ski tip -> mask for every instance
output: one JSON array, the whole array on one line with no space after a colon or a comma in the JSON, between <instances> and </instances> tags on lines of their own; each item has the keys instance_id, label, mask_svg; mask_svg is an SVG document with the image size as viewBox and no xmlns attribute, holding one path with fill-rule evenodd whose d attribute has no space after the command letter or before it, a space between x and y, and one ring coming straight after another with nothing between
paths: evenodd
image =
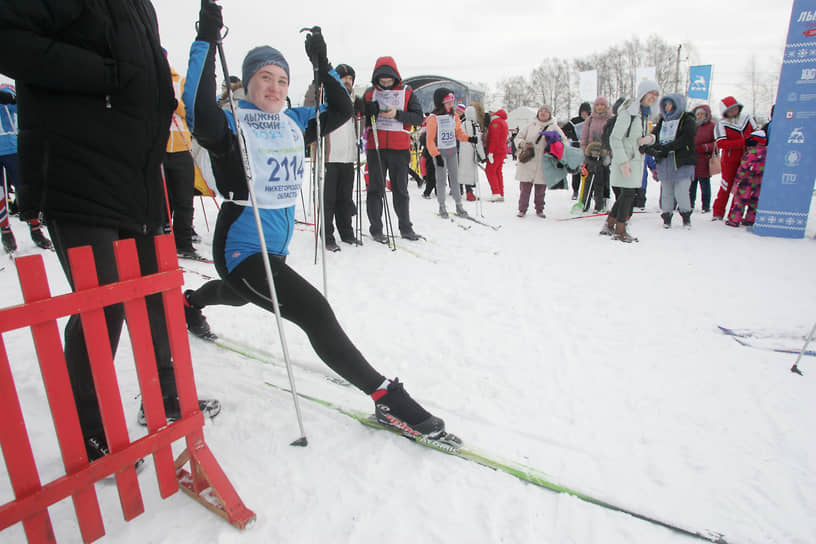
<instances>
[{"instance_id":1,"label":"ski tip","mask_svg":"<svg viewBox=\"0 0 816 544\"><path fill-rule=\"evenodd\" d=\"M304 447L308 446L308 441L306 437L307 436L302 436L302 437L294 441L290 444L291 446L300 447Z\"/></svg>"}]
</instances>

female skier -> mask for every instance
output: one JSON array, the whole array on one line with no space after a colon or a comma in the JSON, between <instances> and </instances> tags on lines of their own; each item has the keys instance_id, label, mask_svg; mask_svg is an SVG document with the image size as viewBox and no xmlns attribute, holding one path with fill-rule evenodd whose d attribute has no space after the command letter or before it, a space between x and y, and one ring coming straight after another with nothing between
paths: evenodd
<instances>
[{"instance_id":1,"label":"female skier","mask_svg":"<svg viewBox=\"0 0 816 544\"><path fill-rule=\"evenodd\" d=\"M239 102L236 111L243 131L268 253L262 254L251 205L233 117L217 106L215 84L215 61L216 45L223 25L220 5L208 4L200 11L198 37L192 46L184 95L188 124L193 135L209 152L218 189L225 199L218 216L213 243L213 256L220 279L208 282L197 290L185 292L188 329L200 336L208 336L209 328L200 308L215 304L242 306L250 302L274 312L262 259L268 259L272 267L281 315L304 330L318 355L329 367L374 399L377 418L404 431L434 438L444 435L444 422L426 411L410 397L398 380L388 380L370 365L342 330L328 302L319 292L285 263L294 226L295 204L303 179L305 146L316 140L317 132L313 108L286 108L289 85L289 65L279 51L267 46L255 48L246 55L242 69L247 98ZM322 34L314 33L306 41L306 52L318 70L328 106L320 115L320 126L324 135L341 126L352 115L352 104L338 78L332 75Z\"/></svg>"},{"instance_id":2,"label":"female skier","mask_svg":"<svg viewBox=\"0 0 816 544\"><path fill-rule=\"evenodd\" d=\"M464 217L468 215L463 206L458 177L458 165L457 140L467 143L478 143L476 136L469 137L462 128L460 119L454 112L455 97L453 92L446 88L437 88L434 93L434 102L435 108L426 120L426 135L428 152L435 160L436 189L440 217L447 218L448 214L445 203L447 180L450 180L451 191L456 207L456 215Z\"/></svg>"}]
</instances>

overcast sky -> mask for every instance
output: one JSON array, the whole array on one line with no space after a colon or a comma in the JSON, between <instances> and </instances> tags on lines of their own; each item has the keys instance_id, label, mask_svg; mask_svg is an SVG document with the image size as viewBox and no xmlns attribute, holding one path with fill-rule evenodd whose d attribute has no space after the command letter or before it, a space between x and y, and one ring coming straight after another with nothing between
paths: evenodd
<instances>
[{"instance_id":1,"label":"overcast sky","mask_svg":"<svg viewBox=\"0 0 816 544\"><path fill-rule=\"evenodd\" d=\"M369 3L313 1L222 0L225 23L231 28L225 43L231 73L240 75L242 56L254 45L268 44L281 50L290 63L292 75L291 98L299 104L312 75L298 30L304 26L321 25L326 39L331 62L352 64L358 74L358 82L369 80L377 56L393 55L403 76L438 74L472 82L488 83L494 91L496 83L506 76L527 75L545 56L575 58L598 52L632 37L655 33L671 43L691 42L697 48L692 63L714 64L714 101L726 94L737 93L753 54L762 67L778 66L783 54L792 0L744 0L740 2L689 0L666 7L664 2L589 0L552 2L505 2L494 0L471 0L464 10L458 3L443 4L438 0ZM162 40L176 69L185 70L200 0L153 0L159 17Z\"/></svg>"},{"instance_id":2,"label":"overcast sky","mask_svg":"<svg viewBox=\"0 0 816 544\"><path fill-rule=\"evenodd\" d=\"M438 0L415 0L408 2L361 3L346 1L326 1L222 0L225 23L231 28L225 47L231 72L239 76L243 56L253 46L265 44L281 49L290 64L292 81L290 94L294 103L300 103L312 77L299 28L320 24L325 35L331 62L351 64L358 73L358 83L369 80L377 56L393 55L403 76L437 74L471 82L488 84L493 92L500 79L516 75L526 76L545 57L575 58L598 52L630 38L655 33L671 43L691 42L696 49L692 64L714 64L713 103L726 94L739 95L753 54L764 70L781 63L793 0L748 0L736 1L686 0L666 8L664 2L589 0L550 2L513 2L497 0L471 0L466 10L457 3L443 4ZM200 0L152 0L158 14L162 41L176 70L185 73L189 48L193 40Z\"/></svg>"}]
</instances>

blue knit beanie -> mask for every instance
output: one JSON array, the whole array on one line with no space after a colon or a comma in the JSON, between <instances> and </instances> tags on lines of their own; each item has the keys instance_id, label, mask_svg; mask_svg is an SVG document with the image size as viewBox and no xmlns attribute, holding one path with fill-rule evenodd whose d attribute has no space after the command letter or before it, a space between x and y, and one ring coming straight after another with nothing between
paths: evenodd
<instances>
[{"instance_id":1,"label":"blue knit beanie","mask_svg":"<svg viewBox=\"0 0 816 544\"><path fill-rule=\"evenodd\" d=\"M246 87L253 75L263 67L269 65L275 65L281 67L286 73L288 79L289 75L289 66L283 55L276 49L269 46L261 46L253 49L248 52L243 62L242 73L243 85Z\"/></svg>"}]
</instances>

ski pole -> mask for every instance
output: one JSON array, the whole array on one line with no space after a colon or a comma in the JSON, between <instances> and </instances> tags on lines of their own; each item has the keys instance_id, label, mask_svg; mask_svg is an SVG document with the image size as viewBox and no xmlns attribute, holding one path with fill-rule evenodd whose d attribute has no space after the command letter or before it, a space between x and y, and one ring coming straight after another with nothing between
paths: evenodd
<instances>
[{"instance_id":1,"label":"ski pole","mask_svg":"<svg viewBox=\"0 0 816 544\"><path fill-rule=\"evenodd\" d=\"M802 371L797 367L804 354L807 350L807 348L813 339L814 335L816 335L816 324L814 324L802 348L799 353L795 363L791 369L790 368L791 372L801 375L803 375Z\"/></svg>"},{"instance_id":2,"label":"ski pole","mask_svg":"<svg viewBox=\"0 0 816 544\"><path fill-rule=\"evenodd\" d=\"M478 151L478 146L480 143L480 139L477 133L481 131L478 123L472 123L473 134L477 139L477 143L473 144L474 152L474 163L478 166L480 157ZM480 217L484 218L483 210L484 210L481 198L480 183L478 172L478 167L476 170L476 187L477 207Z\"/></svg>"},{"instance_id":3,"label":"ski pole","mask_svg":"<svg viewBox=\"0 0 816 544\"><path fill-rule=\"evenodd\" d=\"M200 203L204 217L205 221L205 225L207 229L207 232L210 232L208 219L204 203L203 195L200 195L199 198Z\"/></svg>"},{"instance_id":4,"label":"ski pole","mask_svg":"<svg viewBox=\"0 0 816 544\"><path fill-rule=\"evenodd\" d=\"M165 200L167 216L167 227L169 228L168 232L173 232L172 221L172 216L168 193L166 178L165 169L163 164L161 164L160 167L162 178Z\"/></svg>"},{"instance_id":5,"label":"ski pole","mask_svg":"<svg viewBox=\"0 0 816 544\"><path fill-rule=\"evenodd\" d=\"M315 110L316 136L314 147L315 159L312 163L315 173L315 189L317 193L316 203L317 207L315 223L316 227L315 231L321 255L323 280L323 296L328 299L327 284L326 249L325 245L326 237L326 229L330 227L325 222L323 175L324 171L322 138L320 118L321 88L318 62L313 62ZM306 32L312 35L321 35L321 29L318 25L313 27L300 29L301 33ZM316 231L320 225L320 234ZM317 259L317 247L315 256Z\"/></svg>"},{"instance_id":6,"label":"ski pole","mask_svg":"<svg viewBox=\"0 0 816 544\"><path fill-rule=\"evenodd\" d=\"M361 133L362 123L362 117L360 112L357 112L356 117L356 139L355 146L357 147L356 166L356 192L357 214L355 224L355 233L356 245L362 245L362 226L361 203L361 177L360 142L362 137Z\"/></svg>"},{"instance_id":7,"label":"ski pole","mask_svg":"<svg viewBox=\"0 0 816 544\"><path fill-rule=\"evenodd\" d=\"M390 239L392 251L396 251L397 247L391 219L386 190L386 183L385 170L381 155L376 124L376 116L372 115L371 118L372 132L374 137L375 147L382 184L382 195L385 212L385 217L386 237Z\"/></svg>"},{"instance_id":8,"label":"ski pole","mask_svg":"<svg viewBox=\"0 0 816 544\"><path fill-rule=\"evenodd\" d=\"M594 183L596 176L594 170L591 175L590 182L588 185L585 197L584 198L582 210L584 212L588 211L591 202L593 187L594 189Z\"/></svg>"},{"instance_id":9,"label":"ski pole","mask_svg":"<svg viewBox=\"0 0 816 544\"><path fill-rule=\"evenodd\" d=\"M264 256L263 261L267 282L279 332L283 355L291 390L301 437L292 442L291 445L304 447L309 444L305 433L299 401L296 390L290 357L284 331L282 318L264 235L253 182L253 177L243 132L231 86L227 84L227 90L230 107L235 123L237 142L241 156L250 199L260 243L261 251ZM222 69L226 81L229 81L229 72L223 46L223 36L216 43ZM215 4L215 0L201 0L205 4Z\"/></svg>"}]
</instances>

